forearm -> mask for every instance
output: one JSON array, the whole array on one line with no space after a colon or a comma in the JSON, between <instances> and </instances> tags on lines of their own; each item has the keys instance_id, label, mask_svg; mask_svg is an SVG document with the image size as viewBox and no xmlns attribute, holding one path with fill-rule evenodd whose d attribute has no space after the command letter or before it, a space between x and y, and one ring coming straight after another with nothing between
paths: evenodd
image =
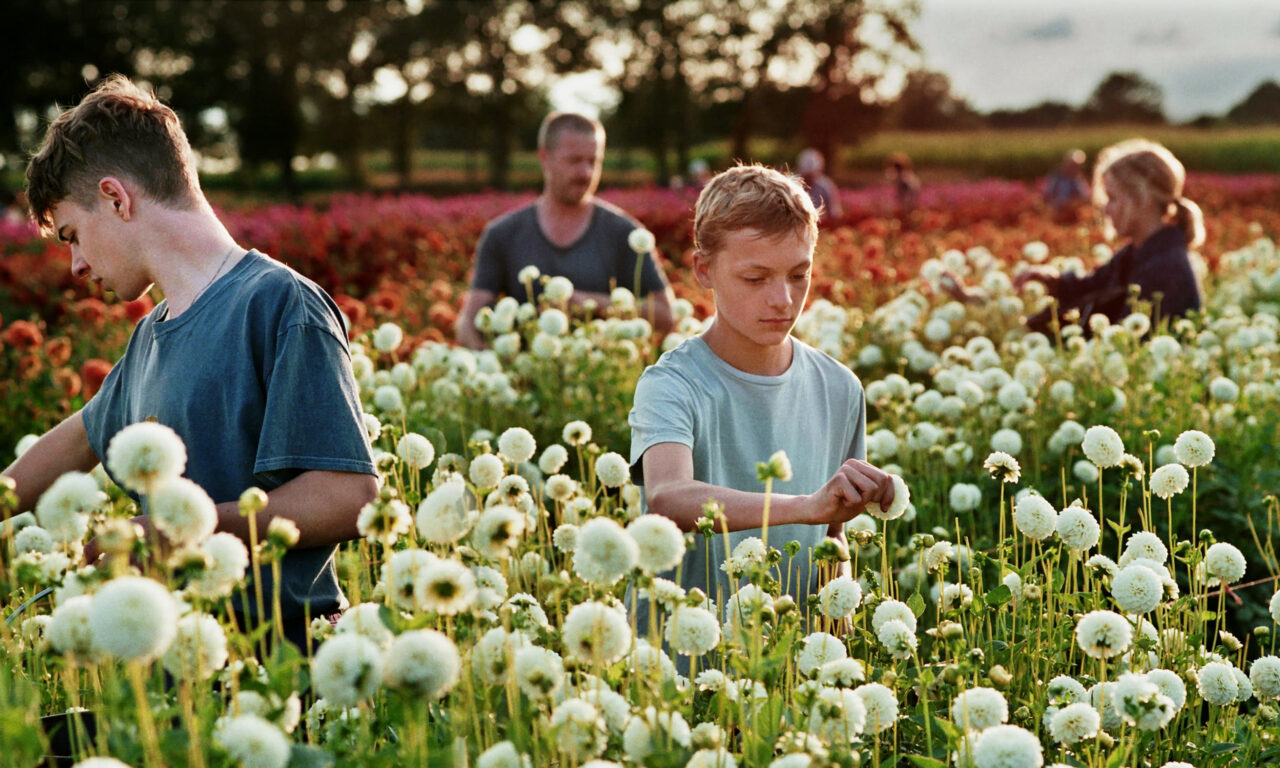
<instances>
[{"instance_id":1,"label":"forearm","mask_svg":"<svg viewBox=\"0 0 1280 768\"><path fill-rule=\"evenodd\" d=\"M77 412L49 431L33 446L4 470L3 475L12 479L19 502L18 512L32 510L39 498L62 474L72 471L89 472L99 461L88 440L81 413Z\"/></svg>"},{"instance_id":2,"label":"forearm","mask_svg":"<svg viewBox=\"0 0 1280 768\"><path fill-rule=\"evenodd\" d=\"M766 494L740 491L721 487L695 480L672 481L655 488L646 488L646 499L649 511L670 518L684 531L694 531L703 514L704 505L712 499L722 506L724 519L715 521L715 530L720 533L726 526L730 532L762 528ZM791 524L812 524L814 520L808 497L774 493L769 498L769 526L777 526Z\"/></svg>"},{"instance_id":3,"label":"forearm","mask_svg":"<svg viewBox=\"0 0 1280 768\"><path fill-rule=\"evenodd\" d=\"M282 517L295 522L300 534L296 548L328 546L359 537L356 522L360 509L377 495L377 481L373 476L346 472L308 471L268 493L268 506L256 513L255 522L258 540L265 540L267 528L273 518ZM249 519L240 512L238 500L217 505L218 531L231 533L245 541L249 541Z\"/></svg>"}]
</instances>

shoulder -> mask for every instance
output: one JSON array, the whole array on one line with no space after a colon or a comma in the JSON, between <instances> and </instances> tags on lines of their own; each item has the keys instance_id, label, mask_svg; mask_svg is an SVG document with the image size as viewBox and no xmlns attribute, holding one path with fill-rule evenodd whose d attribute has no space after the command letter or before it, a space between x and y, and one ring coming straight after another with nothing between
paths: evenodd
<instances>
[{"instance_id":1,"label":"shoulder","mask_svg":"<svg viewBox=\"0 0 1280 768\"><path fill-rule=\"evenodd\" d=\"M807 381L820 385L824 388L844 389L852 396L861 392L862 386L857 376L848 366L825 353L800 340L793 337L794 360L793 365L800 365L796 372Z\"/></svg>"},{"instance_id":2,"label":"shoulder","mask_svg":"<svg viewBox=\"0 0 1280 768\"><path fill-rule=\"evenodd\" d=\"M284 264L254 251L249 258L257 258L249 270L241 290L241 300L248 304L252 315L261 317L276 324L278 333L282 333L296 326L313 326L330 332L345 339L346 335L341 313L327 292L313 281Z\"/></svg>"},{"instance_id":3,"label":"shoulder","mask_svg":"<svg viewBox=\"0 0 1280 768\"><path fill-rule=\"evenodd\" d=\"M504 235L514 231L525 225L531 220L536 220L535 203L529 203L516 209L503 214L489 222L484 229L484 236Z\"/></svg>"},{"instance_id":4,"label":"shoulder","mask_svg":"<svg viewBox=\"0 0 1280 768\"><path fill-rule=\"evenodd\" d=\"M646 391L673 390L691 393L698 389L698 382L706 378L708 374L708 365L702 353L706 344L696 337L687 339L661 356L658 361L646 368L637 384L637 397L641 394L642 388Z\"/></svg>"},{"instance_id":5,"label":"shoulder","mask_svg":"<svg viewBox=\"0 0 1280 768\"><path fill-rule=\"evenodd\" d=\"M635 218L619 207L596 196L593 201L596 208L597 221L607 227L627 233L634 229L642 226Z\"/></svg>"}]
</instances>

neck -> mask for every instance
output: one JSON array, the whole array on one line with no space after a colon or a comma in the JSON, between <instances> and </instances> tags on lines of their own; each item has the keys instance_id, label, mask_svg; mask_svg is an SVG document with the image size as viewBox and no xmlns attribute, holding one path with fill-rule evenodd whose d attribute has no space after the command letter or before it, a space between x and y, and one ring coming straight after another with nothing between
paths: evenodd
<instances>
[{"instance_id":1,"label":"neck","mask_svg":"<svg viewBox=\"0 0 1280 768\"><path fill-rule=\"evenodd\" d=\"M789 336L779 345L760 345L733 331L729 326L713 321L710 327L701 336L715 354L727 363L737 369L750 374L762 376L778 376L786 372L792 363L794 350L792 340Z\"/></svg>"},{"instance_id":2,"label":"neck","mask_svg":"<svg viewBox=\"0 0 1280 768\"><path fill-rule=\"evenodd\" d=\"M186 311L205 289L231 268L244 253L210 209L203 208L192 211L163 211L153 229L153 235L145 256L151 277L167 299L168 316L171 320Z\"/></svg>"},{"instance_id":3,"label":"neck","mask_svg":"<svg viewBox=\"0 0 1280 768\"><path fill-rule=\"evenodd\" d=\"M1132 240L1135 248L1139 248L1154 234L1165 226L1165 222L1161 219L1153 219L1135 227L1135 231Z\"/></svg>"},{"instance_id":4,"label":"neck","mask_svg":"<svg viewBox=\"0 0 1280 768\"><path fill-rule=\"evenodd\" d=\"M544 213L549 216L570 218L581 216L590 212L594 206L594 196L589 195L582 201L578 203L566 203L556 200L545 192L539 197L538 202Z\"/></svg>"}]
</instances>

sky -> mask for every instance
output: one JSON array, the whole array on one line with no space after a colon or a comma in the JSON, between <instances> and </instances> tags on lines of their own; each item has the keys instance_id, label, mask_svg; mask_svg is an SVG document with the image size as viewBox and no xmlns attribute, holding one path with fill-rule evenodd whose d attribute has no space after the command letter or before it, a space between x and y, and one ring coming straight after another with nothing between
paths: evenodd
<instances>
[{"instance_id":1,"label":"sky","mask_svg":"<svg viewBox=\"0 0 1280 768\"><path fill-rule=\"evenodd\" d=\"M1280 80L1280 1L1269 0L922 0L921 18L912 28L923 49L923 66L949 75L954 92L980 111L1030 106L1049 99L1080 106L1107 73L1135 70L1164 89L1166 115L1177 122L1206 113L1221 114L1244 98L1264 79Z\"/></svg>"}]
</instances>

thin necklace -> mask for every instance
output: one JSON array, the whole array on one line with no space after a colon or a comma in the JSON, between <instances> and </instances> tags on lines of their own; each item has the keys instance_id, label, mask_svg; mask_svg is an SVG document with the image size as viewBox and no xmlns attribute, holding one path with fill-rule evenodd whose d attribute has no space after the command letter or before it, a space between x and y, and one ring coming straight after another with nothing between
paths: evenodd
<instances>
[{"instance_id":1,"label":"thin necklace","mask_svg":"<svg viewBox=\"0 0 1280 768\"><path fill-rule=\"evenodd\" d=\"M190 306L194 304L212 284L220 274L231 254L239 247L234 244L224 255L218 267L205 285L200 289L192 300Z\"/></svg>"}]
</instances>

